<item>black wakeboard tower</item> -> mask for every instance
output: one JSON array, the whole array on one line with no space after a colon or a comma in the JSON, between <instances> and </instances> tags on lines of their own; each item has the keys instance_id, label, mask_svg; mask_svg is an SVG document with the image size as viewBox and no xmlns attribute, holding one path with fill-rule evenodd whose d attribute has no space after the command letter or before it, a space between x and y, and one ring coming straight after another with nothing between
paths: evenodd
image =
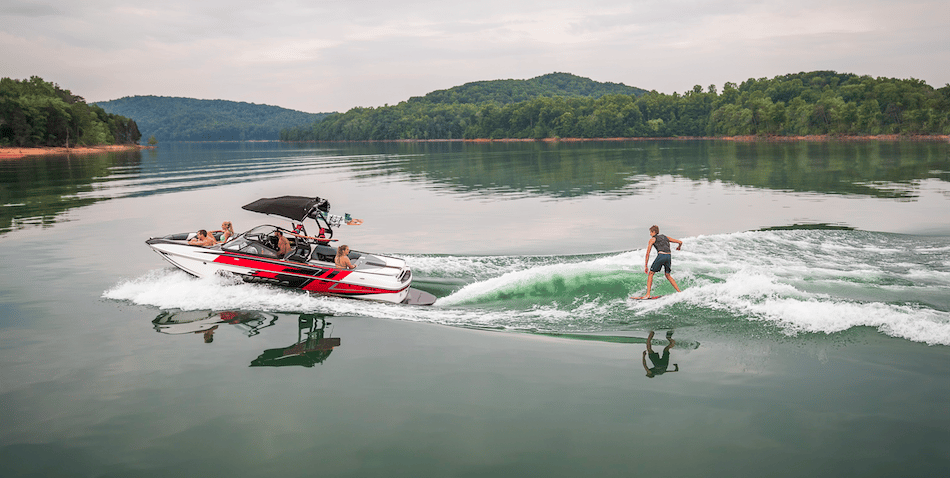
<instances>
[{"instance_id":1,"label":"black wakeboard tower","mask_svg":"<svg viewBox=\"0 0 950 478\"><path fill-rule=\"evenodd\" d=\"M309 217L316 222L319 228L317 236L317 241L329 241L333 235L333 227L339 227L343 222L344 216L329 214L330 204L327 200L317 197L289 196L282 196L274 198L262 198L243 206L242 209L270 215L276 215L289 219L295 223L295 232L306 235L302 222Z\"/></svg>"}]
</instances>

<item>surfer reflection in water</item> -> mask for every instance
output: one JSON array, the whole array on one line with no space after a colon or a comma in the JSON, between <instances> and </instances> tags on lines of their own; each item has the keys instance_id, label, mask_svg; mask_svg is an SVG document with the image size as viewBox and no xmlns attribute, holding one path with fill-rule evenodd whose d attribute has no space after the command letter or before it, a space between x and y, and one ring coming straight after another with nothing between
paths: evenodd
<instances>
[{"instance_id":1,"label":"surfer reflection in water","mask_svg":"<svg viewBox=\"0 0 950 478\"><path fill-rule=\"evenodd\" d=\"M213 343L213 335L215 331L218 327L218 325L215 325L209 329L202 331L197 331L193 333L198 334L203 334L204 343Z\"/></svg>"},{"instance_id":2,"label":"surfer reflection in water","mask_svg":"<svg viewBox=\"0 0 950 478\"><path fill-rule=\"evenodd\" d=\"M646 376L650 378L669 372L679 372L678 364L673 364L675 368L671 371L667 371L669 364L670 357L669 350L675 346L675 342L672 337L674 330L669 330L666 334L669 344L664 348L662 357L652 350L652 340L655 332L651 330L646 340L646 349L642 355L642 363L646 372ZM647 355L654 366L651 368L647 366Z\"/></svg>"}]
</instances>

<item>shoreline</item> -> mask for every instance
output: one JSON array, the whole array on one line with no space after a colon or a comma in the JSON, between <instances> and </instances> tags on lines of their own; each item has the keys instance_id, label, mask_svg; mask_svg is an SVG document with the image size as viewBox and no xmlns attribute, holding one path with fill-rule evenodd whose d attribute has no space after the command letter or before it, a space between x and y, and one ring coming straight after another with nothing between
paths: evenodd
<instances>
[{"instance_id":1,"label":"shoreline","mask_svg":"<svg viewBox=\"0 0 950 478\"><path fill-rule=\"evenodd\" d=\"M424 143L454 142L463 143L504 143L527 142L552 143L563 142L608 142L668 140L677 141L707 141L714 140L740 142L848 142L883 141L934 142L950 142L950 135L911 135L890 134L886 135L856 135L852 136L826 135L774 136L743 135L737 136L692 136L670 137L620 137L598 138L560 138L556 137L539 139L529 138L513 138L491 139L486 138L470 139L407 139L385 140L326 140L304 141L279 141L287 143Z\"/></svg>"},{"instance_id":2,"label":"shoreline","mask_svg":"<svg viewBox=\"0 0 950 478\"><path fill-rule=\"evenodd\" d=\"M66 156L75 154L79 155L103 153L114 152L137 151L145 149L153 149L154 146L141 145L137 144L126 144L124 145L103 145L71 147L0 147L0 160L7 159L18 159L30 156Z\"/></svg>"},{"instance_id":3,"label":"shoreline","mask_svg":"<svg viewBox=\"0 0 950 478\"><path fill-rule=\"evenodd\" d=\"M716 140L748 143L759 142L769 143L786 142L867 142L871 141L946 142L950 143L950 135L910 135L890 134L886 135L838 136L834 135L774 136L741 135L735 136L629 137L589 138L560 138L556 137L539 139L527 138L479 139L408 139L386 140L347 140L325 141L277 141L284 143L466 143L508 143L531 142L545 143L572 142L622 142L667 140L674 141L709 141ZM136 144L105 145L70 147L0 147L0 160L17 159L36 156L57 156L82 155L115 152L138 151L157 148L154 146Z\"/></svg>"}]
</instances>

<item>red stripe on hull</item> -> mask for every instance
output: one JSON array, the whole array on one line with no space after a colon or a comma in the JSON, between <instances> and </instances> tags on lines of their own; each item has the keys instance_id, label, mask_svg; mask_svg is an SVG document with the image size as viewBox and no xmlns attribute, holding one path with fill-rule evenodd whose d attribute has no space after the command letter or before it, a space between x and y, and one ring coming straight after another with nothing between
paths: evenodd
<instances>
[{"instance_id":1,"label":"red stripe on hull","mask_svg":"<svg viewBox=\"0 0 950 478\"><path fill-rule=\"evenodd\" d=\"M266 270L275 269L275 264L244 257L235 257L222 254L216 257L214 262L242 267L252 269Z\"/></svg>"},{"instance_id":2,"label":"red stripe on hull","mask_svg":"<svg viewBox=\"0 0 950 478\"><path fill-rule=\"evenodd\" d=\"M350 295L378 294L387 293L397 293L409 286L394 290L341 283L334 281L316 279L311 282L302 288L302 290L319 293L329 294Z\"/></svg>"},{"instance_id":3,"label":"red stripe on hull","mask_svg":"<svg viewBox=\"0 0 950 478\"><path fill-rule=\"evenodd\" d=\"M252 256L232 254L222 254L216 257L213 262L249 269L252 275L259 277L274 278L279 274L290 274L314 279L300 289L308 291L325 294L350 295L366 295L398 293L406 289L409 285L396 289L387 289L349 284L340 282L353 272L348 270L307 267L302 264L291 264L261 260Z\"/></svg>"}]
</instances>

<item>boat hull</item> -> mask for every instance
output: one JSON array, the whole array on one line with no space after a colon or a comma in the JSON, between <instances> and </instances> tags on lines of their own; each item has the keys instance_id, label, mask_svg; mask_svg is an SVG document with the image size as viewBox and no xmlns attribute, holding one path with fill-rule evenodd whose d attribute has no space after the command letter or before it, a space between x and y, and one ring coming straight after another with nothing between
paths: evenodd
<instances>
[{"instance_id":1,"label":"boat hull","mask_svg":"<svg viewBox=\"0 0 950 478\"><path fill-rule=\"evenodd\" d=\"M303 262L264 257L224 250L219 246L206 247L191 245L182 239L151 238L146 243L157 253L174 266L197 277L209 277L215 275L235 275L246 282L268 284L304 290L320 294L377 301L426 305L434 302L435 298L430 294L411 288L411 272L402 259L376 255L363 254L355 270L344 270L336 268L330 263L318 260L310 260Z\"/></svg>"}]
</instances>

